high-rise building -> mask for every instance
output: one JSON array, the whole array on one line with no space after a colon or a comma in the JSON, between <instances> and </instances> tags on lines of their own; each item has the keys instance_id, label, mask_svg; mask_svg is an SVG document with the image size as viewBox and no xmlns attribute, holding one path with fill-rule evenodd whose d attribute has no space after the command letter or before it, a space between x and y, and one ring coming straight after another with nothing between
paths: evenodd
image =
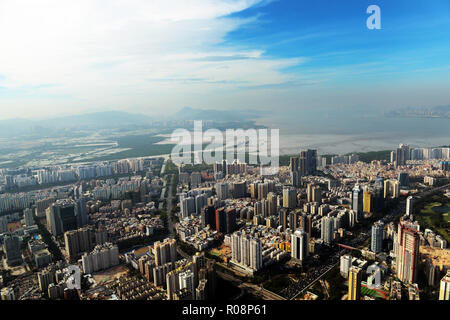
<instances>
[{"instance_id":1,"label":"high-rise building","mask_svg":"<svg viewBox=\"0 0 450 320\"><path fill-rule=\"evenodd\" d=\"M16 300L15 292L13 287L5 287L1 289L1 300L5 301L9 301Z\"/></svg>"},{"instance_id":2,"label":"high-rise building","mask_svg":"<svg viewBox=\"0 0 450 320\"><path fill-rule=\"evenodd\" d=\"M409 176L407 172L402 172L398 173L398 179L400 187L408 187L409 185Z\"/></svg>"},{"instance_id":3,"label":"high-rise building","mask_svg":"<svg viewBox=\"0 0 450 320\"><path fill-rule=\"evenodd\" d=\"M299 225L299 217L298 217L300 213L298 212L290 212L289 215L289 227L292 231L296 231L298 229Z\"/></svg>"},{"instance_id":4,"label":"high-rise building","mask_svg":"<svg viewBox=\"0 0 450 320\"><path fill-rule=\"evenodd\" d=\"M384 183L384 198L390 198L394 199L399 197L399 184L398 180L394 180L390 179L391 180L385 180Z\"/></svg>"},{"instance_id":5,"label":"high-rise building","mask_svg":"<svg viewBox=\"0 0 450 320\"><path fill-rule=\"evenodd\" d=\"M330 244L333 240L334 228L334 219L335 218L326 216L321 219L321 237L322 241L326 244Z\"/></svg>"},{"instance_id":6,"label":"high-rise building","mask_svg":"<svg viewBox=\"0 0 450 320\"><path fill-rule=\"evenodd\" d=\"M208 225L210 225L211 229L216 229L216 220L215 215L216 217L216 211L214 206L206 206L202 212L201 220L202 222L202 226L205 227Z\"/></svg>"},{"instance_id":7,"label":"high-rise building","mask_svg":"<svg viewBox=\"0 0 450 320\"><path fill-rule=\"evenodd\" d=\"M305 231L301 230L296 230L291 236L291 256L292 258L300 261L304 261L308 255L308 244L309 242L308 235Z\"/></svg>"},{"instance_id":8,"label":"high-rise building","mask_svg":"<svg viewBox=\"0 0 450 320\"><path fill-rule=\"evenodd\" d=\"M320 186L319 186L311 183L307 185L307 202L316 202L320 203L321 201L321 191Z\"/></svg>"},{"instance_id":9,"label":"high-rise building","mask_svg":"<svg viewBox=\"0 0 450 320\"><path fill-rule=\"evenodd\" d=\"M191 293L191 295L195 295L194 276L193 272L189 269L184 272L181 272L179 275L179 281L180 289L185 289Z\"/></svg>"},{"instance_id":10,"label":"high-rise building","mask_svg":"<svg viewBox=\"0 0 450 320\"><path fill-rule=\"evenodd\" d=\"M400 147L396 149L395 152L391 153L391 160L394 160L397 166L405 165L408 160L410 160L411 153L409 145L400 144L399 146Z\"/></svg>"},{"instance_id":11,"label":"high-rise building","mask_svg":"<svg viewBox=\"0 0 450 320\"><path fill-rule=\"evenodd\" d=\"M4 238L3 239L3 251L6 255L6 261L9 266L14 266L19 265L23 262L21 252L20 241L18 236L14 234L6 234Z\"/></svg>"},{"instance_id":12,"label":"high-rise building","mask_svg":"<svg viewBox=\"0 0 450 320\"><path fill-rule=\"evenodd\" d=\"M101 245L97 245L90 253L84 253L82 256L82 261L83 273L88 274L110 268L119 264L119 251L117 245L113 245L112 243L106 243Z\"/></svg>"},{"instance_id":13,"label":"high-rise building","mask_svg":"<svg viewBox=\"0 0 450 320\"><path fill-rule=\"evenodd\" d=\"M29 208L25 208L23 212L24 214L25 226L28 227L30 226L35 225L34 216L33 211Z\"/></svg>"},{"instance_id":14,"label":"high-rise building","mask_svg":"<svg viewBox=\"0 0 450 320\"><path fill-rule=\"evenodd\" d=\"M55 236L60 235L67 231L76 229L78 225L77 216L75 208L75 202L70 199L64 199L62 200L58 200L53 204L46 210L47 226L50 232Z\"/></svg>"},{"instance_id":15,"label":"high-rise building","mask_svg":"<svg viewBox=\"0 0 450 320\"><path fill-rule=\"evenodd\" d=\"M348 300L360 300L361 283L362 273L362 269L358 267L354 266L352 266L349 271L348 292Z\"/></svg>"},{"instance_id":16,"label":"high-rise building","mask_svg":"<svg viewBox=\"0 0 450 320\"><path fill-rule=\"evenodd\" d=\"M298 188L299 186L300 188L302 184L301 181L301 176L299 172L297 171L292 171L290 172L291 182L292 186Z\"/></svg>"},{"instance_id":17,"label":"high-rise building","mask_svg":"<svg viewBox=\"0 0 450 320\"><path fill-rule=\"evenodd\" d=\"M373 210L373 193L370 191L364 191L363 196L363 212L367 213L371 213Z\"/></svg>"},{"instance_id":18,"label":"high-rise building","mask_svg":"<svg viewBox=\"0 0 450 320\"><path fill-rule=\"evenodd\" d=\"M277 202L277 197L275 193L271 192L269 192L267 196L268 206L268 215L271 216L276 214L278 209Z\"/></svg>"},{"instance_id":19,"label":"high-rise building","mask_svg":"<svg viewBox=\"0 0 450 320\"><path fill-rule=\"evenodd\" d=\"M340 258L340 273L342 276L343 277L347 279L349 276L349 272L352 265L352 256L348 254L346 255L342 255Z\"/></svg>"},{"instance_id":20,"label":"high-rise building","mask_svg":"<svg viewBox=\"0 0 450 320\"><path fill-rule=\"evenodd\" d=\"M299 163L299 171L302 176L310 175L314 175L316 174L317 164L317 150L311 150L307 149L309 150L304 150L300 152Z\"/></svg>"},{"instance_id":21,"label":"high-rise building","mask_svg":"<svg viewBox=\"0 0 450 320\"><path fill-rule=\"evenodd\" d=\"M413 207L414 197L412 196L408 196L406 202L406 214L407 216L411 216L413 212Z\"/></svg>"},{"instance_id":22,"label":"high-rise building","mask_svg":"<svg viewBox=\"0 0 450 320\"><path fill-rule=\"evenodd\" d=\"M450 270L447 270L447 272L445 276L441 279L440 283L439 300L450 300Z\"/></svg>"},{"instance_id":23,"label":"high-rise building","mask_svg":"<svg viewBox=\"0 0 450 320\"><path fill-rule=\"evenodd\" d=\"M229 198L229 184L224 182L225 183L216 183L215 187L217 196L219 200L224 200L228 198Z\"/></svg>"},{"instance_id":24,"label":"high-rise building","mask_svg":"<svg viewBox=\"0 0 450 320\"><path fill-rule=\"evenodd\" d=\"M85 198L81 196L81 197L76 200L75 203L75 207L77 219L77 223L78 227L80 227L85 226L88 222L88 217L86 204L87 202L86 198Z\"/></svg>"},{"instance_id":25,"label":"high-rise building","mask_svg":"<svg viewBox=\"0 0 450 320\"><path fill-rule=\"evenodd\" d=\"M259 239L253 238L250 242L250 266L253 270L257 271L261 269L262 267L262 247L261 243Z\"/></svg>"},{"instance_id":26,"label":"high-rise building","mask_svg":"<svg viewBox=\"0 0 450 320\"><path fill-rule=\"evenodd\" d=\"M283 209L279 211L279 224L282 228L282 231L286 231L286 230L288 227L288 214L287 210L283 208Z\"/></svg>"},{"instance_id":27,"label":"high-rise building","mask_svg":"<svg viewBox=\"0 0 450 320\"><path fill-rule=\"evenodd\" d=\"M292 209L296 207L297 205L297 193L295 188L289 187L284 187L283 190L283 207L286 208Z\"/></svg>"},{"instance_id":28,"label":"high-rise building","mask_svg":"<svg viewBox=\"0 0 450 320\"><path fill-rule=\"evenodd\" d=\"M231 235L231 246L232 256L232 260L237 262L240 263L242 259L241 242L241 232L236 232Z\"/></svg>"},{"instance_id":29,"label":"high-rise building","mask_svg":"<svg viewBox=\"0 0 450 320\"><path fill-rule=\"evenodd\" d=\"M195 206L196 214L199 215L200 215L204 207L206 206L207 202L207 198L205 194L200 194L195 197Z\"/></svg>"},{"instance_id":30,"label":"high-rise building","mask_svg":"<svg viewBox=\"0 0 450 320\"><path fill-rule=\"evenodd\" d=\"M176 245L176 240L167 238L162 242L158 241L154 243L153 249L153 253L155 257L155 264L156 266L160 266L170 262L173 263L171 264L175 263L177 254Z\"/></svg>"},{"instance_id":31,"label":"high-rise building","mask_svg":"<svg viewBox=\"0 0 450 320\"><path fill-rule=\"evenodd\" d=\"M262 183L259 183L258 186L258 195L257 199L260 200L266 198L269 191L269 184L266 182Z\"/></svg>"},{"instance_id":32,"label":"high-rise building","mask_svg":"<svg viewBox=\"0 0 450 320\"><path fill-rule=\"evenodd\" d=\"M377 253L378 253L382 250L383 236L383 231L384 225L382 221L378 221L373 224L371 231L371 251Z\"/></svg>"},{"instance_id":33,"label":"high-rise building","mask_svg":"<svg viewBox=\"0 0 450 320\"><path fill-rule=\"evenodd\" d=\"M417 272L417 266L419 258L419 247L420 241L418 233L418 225L411 222L403 217L399 222L397 236L398 249L396 271L397 269L397 276L400 281L411 284L416 282Z\"/></svg>"},{"instance_id":34,"label":"high-rise building","mask_svg":"<svg viewBox=\"0 0 450 320\"><path fill-rule=\"evenodd\" d=\"M234 232L231 236L232 261L239 264L250 268L256 271L262 268L262 246L260 240L247 235L240 232Z\"/></svg>"},{"instance_id":35,"label":"high-rise building","mask_svg":"<svg viewBox=\"0 0 450 320\"><path fill-rule=\"evenodd\" d=\"M233 197L237 199L237 198L241 198L245 197L246 193L246 181L243 181L239 182L234 182L233 185Z\"/></svg>"},{"instance_id":36,"label":"high-rise building","mask_svg":"<svg viewBox=\"0 0 450 320\"><path fill-rule=\"evenodd\" d=\"M185 218L196 212L196 205L195 198L193 197L188 197L180 200L180 212L182 217Z\"/></svg>"},{"instance_id":37,"label":"high-rise building","mask_svg":"<svg viewBox=\"0 0 450 320\"><path fill-rule=\"evenodd\" d=\"M88 227L84 227L77 230L73 230L65 232L64 235L65 247L68 257L72 261L78 258L82 253L91 251L93 249L95 242L95 232Z\"/></svg>"},{"instance_id":38,"label":"high-rise building","mask_svg":"<svg viewBox=\"0 0 450 320\"><path fill-rule=\"evenodd\" d=\"M299 168L299 158L297 157L291 157L290 160L290 164L289 168L291 172L298 172Z\"/></svg>"},{"instance_id":39,"label":"high-rise building","mask_svg":"<svg viewBox=\"0 0 450 320\"><path fill-rule=\"evenodd\" d=\"M0 233L4 233L8 231L8 220L6 216L0 216Z\"/></svg>"},{"instance_id":40,"label":"high-rise building","mask_svg":"<svg viewBox=\"0 0 450 320\"><path fill-rule=\"evenodd\" d=\"M363 209L363 193L362 189L359 185L355 185L354 189L353 187L352 205L352 209L358 214L362 213Z\"/></svg>"},{"instance_id":41,"label":"high-rise building","mask_svg":"<svg viewBox=\"0 0 450 320\"><path fill-rule=\"evenodd\" d=\"M217 231L222 233L226 233L226 216L225 207L221 207L216 210L216 217L215 215L216 220L215 225L216 225L216 229Z\"/></svg>"},{"instance_id":42,"label":"high-rise building","mask_svg":"<svg viewBox=\"0 0 450 320\"><path fill-rule=\"evenodd\" d=\"M225 211L225 216L226 228L225 232L228 234L229 234L235 231L237 227L236 222L236 209L233 207L229 208L228 207Z\"/></svg>"}]
</instances>

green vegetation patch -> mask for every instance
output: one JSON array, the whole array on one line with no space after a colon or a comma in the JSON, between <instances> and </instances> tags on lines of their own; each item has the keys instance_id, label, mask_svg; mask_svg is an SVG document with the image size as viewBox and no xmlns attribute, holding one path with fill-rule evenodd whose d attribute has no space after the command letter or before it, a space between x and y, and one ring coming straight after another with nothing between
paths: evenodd
<instances>
[{"instance_id":1,"label":"green vegetation patch","mask_svg":"<svg viewBox=\"0 0 450 320\"><path fill-rule=\"evenodd\" d=\"M425 199L418 200L415 204L414 212L414 216L421 226L431 229L442 236L447 242L450 241L450 200L443 195L443 193L439 193Z\"/></svg>"}]
</instances>

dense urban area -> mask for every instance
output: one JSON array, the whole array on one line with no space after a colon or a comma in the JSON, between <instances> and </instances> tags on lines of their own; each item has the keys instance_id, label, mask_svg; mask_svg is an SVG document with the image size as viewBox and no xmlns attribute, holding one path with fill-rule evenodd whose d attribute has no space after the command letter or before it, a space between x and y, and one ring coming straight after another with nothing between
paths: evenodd
<instances>
[{"instance_id":1,"label":"dense urban area","mask_svg":"<svg viewBox=\"0 0 450 320\"><path fill-rule=\"evenodd\" d=\"M275 175L262 174L263 166L251 165L234 160L217 162L213 165L176 165L168 155L96 162L0 169L0 232L1 252L0 283L2 300L277 300L450 300L450 255L447 246L450 236L450 147L413 148L402 144L384 159L378 159L379 154L318 155L317 150L303 150L297 155L286 157Z\"/></svg>"}]
</instances>

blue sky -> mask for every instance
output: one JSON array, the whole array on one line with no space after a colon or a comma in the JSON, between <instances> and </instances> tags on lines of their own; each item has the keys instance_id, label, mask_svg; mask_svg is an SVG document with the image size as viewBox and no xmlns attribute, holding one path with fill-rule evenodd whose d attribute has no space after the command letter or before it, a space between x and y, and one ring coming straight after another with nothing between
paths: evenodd
<instances>
[{"instance_id":1,"label":"blue sky","mask_svg":"<svg viewBox=\"0 0 450 320\"><path fill-rule=\"evenodd\" d=\"M268 57L285 58L302 56L308 59L301 65L287 68L287 72L297 72L313 76L319 73L328 73L332 70L340 70L339 77L333 77L339 83L352 83L356 85L359 81L392 81L403 80L408 81L412 72L420 72L422 76L438 81L443 80L448 82L450 62L450 1L363 1L359 0L337 1L274 1L266 6L252 8L235 14L236 17L248 17L259 15L259 22L228 33L226 40L226 44L263 48ZM371 3L380 6L382 21L382 30L369 30L366 26L366 20L369 15L364 12Z\"/></svg>"},{"instance_id":2,"label":"blue sky","mask_svg":"<svg viewBox=\"0 0 450 320\"><path fill-rule=\"evenodd\" d=\"M156 115L174 112L185 106L201 108L299 111L320 108L359 108L373 111L408 106L450 105L450 2L446 0L420 1L382 1L348 0L344 1L264 0L171 0L150 2L141 0L124 1L82 0L77 2L62 0L3 0L0 4L0 39L5 46L0 53L0 118L45 116L115 109ZM381 30L370 30L366 28L367 7L373 3L381 8Z\"/></svg>"}]
</instances>

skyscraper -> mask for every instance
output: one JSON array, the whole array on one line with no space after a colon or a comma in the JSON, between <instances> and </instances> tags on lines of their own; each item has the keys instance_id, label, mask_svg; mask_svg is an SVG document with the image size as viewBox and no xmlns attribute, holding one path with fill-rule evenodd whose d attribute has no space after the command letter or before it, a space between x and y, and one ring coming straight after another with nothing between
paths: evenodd
<instances>
[{"instance_id":1,"label":"skyscraper","mask_svg":"<svg viewBox=\"0 0 450 320\"><path fill-rule=\"evenodd\" d=\"M215 187L217 196L219 200L224 200L228 198L229 198L229 184L227 183L216 183Z\"/></svg>"},{"instance_id":2,"label":"skyscraper","mask_svg":"<svg viewBox=\"0 0 450 320\"><path fill-rule=\"evenodd\" d=\"M268 215L271 216L276 214L278 209L277 202L277 197L275 193L271 192L270 191L267 197L268 203Z\"/></svg>"},{"instance_id":3,"label":"skyscraper","mask_svg":"<svg viewBox=\"0 0 450 320\"><path fill-rule=\"evenodd\" d=\"M308 234L302 230L296 230L291 236L291 256L292 258L300 261L304 261L304 260L308 255Z\"/></svg>"},{"instance_id":4,"label":"skyscraper","mask_svg":"<svg viewBox=\"0 0 450 320\"><path fill-rule=\"evenodd\" d=\"M400 148L397 148L394 154L394 159L396 163L397 166L404 165L406 164L406 161L410 160L410 149L409 145L400 144L399 147Z\"/></svg>"},{"instance_id":5,"label":"skyscraper","mask_svg":"<svg viewBox=\"0 0 450 320\"><path fill-rule=\"evenodd\" d=\"M200 194L195 197L195 202L196 214L199 215L200 215L204 207L206 206L207 202L207 198L205 194Z\"/></svg>"},{"instance_id":6,"label":"skyscraper","mask_svg":"<svg viewBox=\"0 0 450 320\"><path fill-rule=\"evenodd\" d=\"M210 225L211 229L216 229L216 218L215 220L216 211L214 206L208 206L204 208L201 216L202 226L205 227L208 225Z\"/></svg>"},{"instance_id":7,"label":"skyscraper","mask_svg":"<svg viewBox=\"0 0 450 320\"><path fill-rule=\"evenodd\" d=\"M301 187L301 176L299 172L297 171L292 171L290 172L291 182L292 186L297 187L295 188Z\"/></svg>"},{"instance_id":8,"label":"skyscraper","mask_svg":"<svg viewBox=\"0 0 450 320\"><path fill-rule=\"evenodd\" d=\"M58 201L50 206L46 211L47 225L50 232L55 236L60 235L67 231L77 229L77 214L75 208L75 202L70 199L57 200Z\"/></svg>"},{"instance_id":9,"label":"skyscraper","mask_svg":"<svg viewBox=\"0 0 450 320\"><path fill-rule=\"evenodd\" d=\"M253 270L257 271L261 269L262 267L262 247L261 243L259 239L253 238L250 242L250 266Z\"/></svg>"},{"instance_id":10,"label":"skyscraper","mask_svg":"<svg viewBox=\"0 0 450 320\"><path fill-rule=\"evenodd\" d=\"M176 247L176 240L167 238L162 242L158 241L154 243L153 249L153 253L155 257L155 265L158 267L170 262L173 263L171 264L175 263L177 254Z\"/></svg>"},{"instance_id":11,"label":"skyscraper","mask_svg":"<svg viewBox=\"0 0 450 320\"><path fill-rule=\"evenodd\" d=\"M216 224L216 230L219 232L226 233L226 218L225 207L221 207L216 210L215 220L216 218L215 226Z\"/></svg>"},{"instance_id":12,"label":"skyscraper","mask_svg":"<svg viewBox=\"0 0 450 320\"><path fill-rule=\"evenodd\" d=\"M388 180L385 180L384 183L384 198L390 198L394 199L399 197L399 183L397 180L393 180L392 179Z\"/></svg>"},{"instance_id":13,"label":"skyscraper","mask_svg":"<svg viewBox=\"0 0 450 320\"><path fill-rule=\"evenodd\" d=\"M349 276L349 272L352 265L352 256L348 254L340 257L340 273L342 276L343 277L347 279Z\"/></svg>"},{"instance_id":14,"label":"skyscraper","mask_svg":"<svg viewBox=\"0 0 450 320\"><path fill-rule=\"evenodd\" d=\"M29 208L24 209L24 214L25 226L29 227L35 224L33 211Z\"/></svg>"},{"instance_id":15,"label":"skyscraper","mask_svg":"<svg viewBox=\"0 0 450 320\"><path fill-rule=\"evenodd\" d=\"M180 200L180 211L181 215L183 218L187 217L196 212L196 205L195 198L193 197L188 197Z\"/></svg>"},{"instance_id":16,"label":"skyscraper","mask_svg":"<svg viewBox=\"0 0 450 320\"><path fill-rule=\"evenodd\" d=\"M195 293L194 280L194 275L192 271L188 269L184 272L181 272L179 275L179 283L180 289L186 289L191 293L192 297L193 300L194 298Z\"/></svg>"},{"instance_id":17,"label":"skyscraper","mask_svg":"<svg viewBox=\"0 0 450 320\"><path fill-rule=\"evenodd\" d=\"M225 232L229 234L235 231L237 226L236 225L236 209L233 207L225 210L225 216L226 228Z\"/></svg>"},{"instance_id":18,"label":"skyscraper","mask_svg":"<svg viewBox=\"0 0 450 320\"><path fill-rule=\"evenodd\" d=\"M291 157L290 160L290 164L289 168L291 172L293 171L297 172L299 169L299 158L297 157Z\"/></svg>"},{"instance_id":19,"label":"skyscraper","mask_svg":"<svg viewBox=\"0 0 450 320\"><path fill-rule=\"evenodd\" d=\"M308 175L312 175L316 174L317 162L317 150L313 150L307 149L309 150L304 150L300 152L299 165L299 171L302 176Z\"/></svg>"},{"instance_id":20,"label":"skyscraper","mask_svg":"<svg viewBox=\"0 0 450 320\"><path fill-rule=\"evenodd\" d=\"M241 198L245 197L246 193L246 181L243 181L239 182L234 182L233 185L233 197L237 199L237 198Z\"/></svg>"},{"instance_id":21,"label":"skyscraper","mask_svg":"<svg viewBox=\"0 0 450 320\"><path fill-rule=\"evenodd\" d=\"M371 251L377 253L378 253L382 250L383 236L383 229L384 225L382 221L378 221L373 224L371 231Z\"/></svg>"},{"instance_id":22,"label":"skyscraper","mask_svg":"<svg viewBox=\"0 0 450 320\"><path fill-rule=\"evenodd\" d=\"M283 190L283 207L286 208L292 209L296 207L297 203L297 193L295 188L289 187L284 187Z\"/></svg>"},{"instance_id":23,"label":"skyscraper","mask_svg":"<svg viewBox=\"0 0 450 320\"><path fill-rule=\"evenodd\" d=\"M439 300L450 300L450 270L447 270L447 272L445 276L441 279L440 283Z\"/></svg>"},{"instance_id":24,"label":"skyscraper","mask_svg":"<svg viewBox=\"0 0 450 320\"><path fill-rule=\"evenodd\" d=\"M352 209L358 214L362 213L363 209L363 193L362 189L359 185L355 185L355 186L353 189L352 205Z\"/></svg>"},{"instance_id":25,"label":"skyscraper","mask_svg":"<svg viewBox=\"0 0 450 320\"><path fill-rule=\"evenodd\" d=\"M232 261L239 264L250 268L256 271L262 268L262 246L260 240L247 235L240 232L234 232L231 236Z\"/></svg>"},{"instance_id":26,"label":"skyscraper","mask_svg":"<svg viewBox=\"0 0 450 320\"><path fill-rule=\"evenodd\" d=\"M333 240L334 226L334 218L326 216L321 219L321 237L322 241L326 244L330 244Z\"/></svg>"},{"instance_id":27,"label":"skyscraper","mask_svg":"<svg viewBox=\"0 0 450 320\"><path fill-rule=\"evenodd\" d=\"M85 198L81 196L81 197L76 200L75 203L75 207L77 219L77 226L80 227L85 226L88 222L88 217L86 203L86 198Z\"/></svg>"},{"instance_id":28,"label":"skyscraper","mask_svg":"<svg viewBox=\"0 0 450 320\"><path fill-rule=\"evenodd\" d=\"M360 267L352 266L349 271L348 290L348 300L360 300L361 282L362 275L362 271Z\"/></svg>"},{"instance_id":29,"label":"skyscraper","mask_svg":"<svg viewBox=\"0 0 450 320\"><path fill-rule=\"evenodd\" d=\"M279 225L282 226L282 230L285 231L288 227L288 214L287 210L283 208L283 209L279 211Z\"/></svg>"},{"instance_id":30,"label":"skyscraper","mask_svg":"<svg viewBox=\"0 0 450 320\"><path fill-rule=\"evenodd\" d=\"M406 201L406 215L408 216L412 215L413 211L413 204L414 200L413 196L408 196L407 200Z\"/></svg>"},{"instance_id":31,"label":"skyscraper","mask_svg":"<svg viewBox=\"0 0 450 320\"><path fill-rule=\"evenodd\" d=\"M371 213L373 210L373 193L370 191L364 191L363 196L363 212L367 213Z\"/></svg>"},{"instance_id":32,"label":"skyscraper","mask_svg":"<svg viewBox=\"0 0 450 320\"><path fill-rule=\"evenodd\" d=\"M420 241L418 233L418 226L403 217L400 221L398 226L397 241L398 245L397 264L397 277L403 282L412 284L416 282L417 270L417 266L419 258L419 245Z\"/></svg>"},{"instance_id":33,"label":"skyscraper","mask_svg":"<svg viewBox=\"0 0 450 320\"><path fill-rule=\"evenodd\" d=\"M15 266L21 264L23 260L22 259L19 237L13 234L6 234L3 240L3 250L6 255L6 261L9 266Z\"/></svg>"},{"instance_id":34,"label":"skyscraper","mask_svg":"<svg viewBox=\"0 0 450 320\"><path fill-rule=\"evenodd\" d=\"M409 185L409 176L407 172L400 172L398 175L399 186L400 185L402 187L408 187Z\"/></svg>"}]
</instances>

